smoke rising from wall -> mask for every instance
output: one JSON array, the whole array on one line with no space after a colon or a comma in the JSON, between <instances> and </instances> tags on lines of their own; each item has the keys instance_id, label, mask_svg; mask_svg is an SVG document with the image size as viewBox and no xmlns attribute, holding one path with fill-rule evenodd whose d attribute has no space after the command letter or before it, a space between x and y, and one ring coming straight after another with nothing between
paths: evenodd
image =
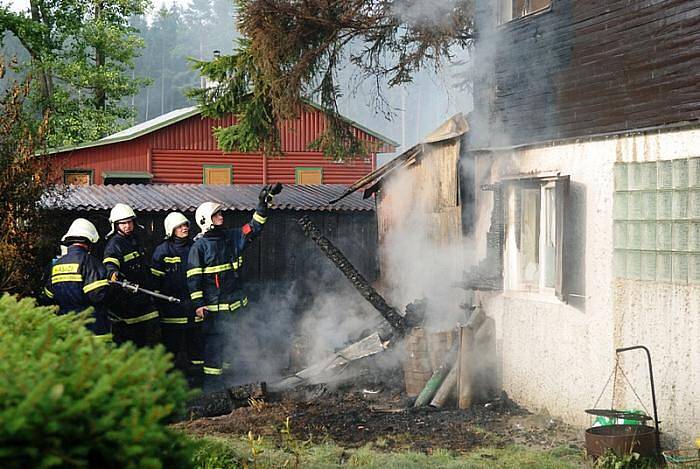
<instances>
[{"instance_id":1,"label":"smoke rising from wall","mask_svg":"<svg viewBox=\"0 0 700 469\"><path fill-rule=\"evenodd\" d=\"M417 299L427 300L426 323L428 328L438 330L451 328L466 321L465 310L459 306L468 300L465 291L458 286L462 279L463 272L470 259L469 244L461 240L461 227L449 223L460 218L454 213L461 208L456 207L440 212L436 211L434 186L440 185L439 181L417 181L414 174L404 170L392 177L382 190L386 201L379 207L390 210L389 214L379 213L381 217L390 217L390 226L382 245L384 260L382 276L387 288L387 295L394 304L401 308ZM418 183L425 187L416 187Z\"/></svg>"}]
</instances>

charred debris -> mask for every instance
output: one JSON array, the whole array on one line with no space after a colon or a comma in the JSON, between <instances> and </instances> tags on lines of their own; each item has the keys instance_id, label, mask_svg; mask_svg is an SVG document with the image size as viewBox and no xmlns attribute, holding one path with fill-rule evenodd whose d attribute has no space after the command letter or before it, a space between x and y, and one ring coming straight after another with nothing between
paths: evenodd
<instances>
[{"instance_id":1,"label":"charred debris","mask_svg":"<svg viewBox=\"0 0 700 469\"><path fill-rule=\"evenodd\" d=\"M359 376L372 374L370 357L374 357L390 349L399 349L406 354L402 360L403 384L408 401L395 411L428 406L435 409L454 407L466 410L475 402L491 398L495 395L495 386L491 385L493 379L483 374L479 357L492 352L493 323L479 308L460 304L465 311L465 323L447 331L432 332L423 327L428 304L423 300L417 300L406 306L404 314L385 300L332 242L326 238L308 217L303 217L297 221L303 231L336 266L360 294L379 312L383 319L375 331L329 356L279 381L243 384L200 396L190 402L187 418L210 417L227 414L235 409L267 400L279 400L288 395L315 397L322 396L327 387L338 387L350 381L357 382Z\"/></svg>"}]
</instances>

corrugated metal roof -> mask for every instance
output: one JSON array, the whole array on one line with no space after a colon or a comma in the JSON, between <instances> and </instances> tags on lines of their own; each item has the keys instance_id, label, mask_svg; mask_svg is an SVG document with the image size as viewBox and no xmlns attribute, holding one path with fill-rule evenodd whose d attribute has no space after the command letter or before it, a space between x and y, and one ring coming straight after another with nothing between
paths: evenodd
<instances>
[{"instance_id":1,"label":"corrugated metal roof","mask_svg":"<svg viewBox=\"0 0 700 469\"><path fill-rule=\"evenodd\" d=\"M198 205L209 200L221 203L227 210L253 210L258 202L258 195L263 185L233 185L229 186L182 184L162 184L126 185L98 185L71 187L61 196L48 195L44 197L42 205L47 208L52 209L81 211L82 210L109 210L117 203L129 204L135 211L194 211ZM272 208L303 211L374 211L374 203L372 199L365 200L358 194L348 197L341 203L329 205L328 201L338 197L349 187L345 185L286 185L281 193L276 197Z\"/></svg>"}]
</instances>

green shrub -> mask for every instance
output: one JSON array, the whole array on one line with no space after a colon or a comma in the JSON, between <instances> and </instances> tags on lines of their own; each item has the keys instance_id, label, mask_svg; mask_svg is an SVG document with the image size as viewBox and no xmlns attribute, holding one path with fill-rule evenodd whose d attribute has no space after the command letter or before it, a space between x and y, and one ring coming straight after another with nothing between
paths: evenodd
<instances>
[{"instance_id":1,"label":"green shrub","mask_svg":"<svg viewBox=\"0 0 700 469\"><path fill-rule=\"evenodd\" d=\"M130 344L118 347L95 338L84 326L89 314L55 316L53 308L37 307L32 299L21 300L5 295L0 300L0 467L142 467L151 468L188 466L191 452L182 436L166 426L167 422L180 412L188 396L186 382L179 373L170 373L171 361L162 347L151 349L137 349Z\"/></svg>"}]
</instances>

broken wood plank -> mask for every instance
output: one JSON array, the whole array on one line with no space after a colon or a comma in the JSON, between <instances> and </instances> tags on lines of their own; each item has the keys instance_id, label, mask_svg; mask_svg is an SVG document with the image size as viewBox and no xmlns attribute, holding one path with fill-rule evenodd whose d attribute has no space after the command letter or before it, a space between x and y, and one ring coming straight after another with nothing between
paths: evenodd
<instances>
[{"instance_id":1,"label":"broken wood plank","mask_svg":"<svg viewBox=\"0 0 700 469\"><path fill-rule=\"evenodd\" d=\"M458 363L455 363L435 394L429 405L431 407L438 408L442 408L448 401L452 397L456 394L459 371Z\"/></svg>"},{"instance_id":2,"label":"broken wood plank","mask_svg":"<svg viewBox=\"0 0 700 469\"><path fill-rule=\"evenodd\" d=\"M473 395L471 383L473 372L470 365L473 358L474 346L474 331L468 327L460 327L460 343L458 363L459 368L458 377L458 407L461 409L466 409L470 407L473 399Z\"/></svg>"},{"instance_id":3,"label":"broken wood plank","mask_svg":"<svg viewBox=\"0 0 700 469\"><path fill-rule=\"evenodd\" d=\"M291 388L302 385L314 384L318 384L326 382L332 378L336 378L349 364L363 358L371 356L384 351L385 348L378 333L374 333L361 340L344 348L335 354L324 359L308 367L293 375L275 383L270 384L269 389L277 392L282 390Z\"/></svg>"}]
</instances>

